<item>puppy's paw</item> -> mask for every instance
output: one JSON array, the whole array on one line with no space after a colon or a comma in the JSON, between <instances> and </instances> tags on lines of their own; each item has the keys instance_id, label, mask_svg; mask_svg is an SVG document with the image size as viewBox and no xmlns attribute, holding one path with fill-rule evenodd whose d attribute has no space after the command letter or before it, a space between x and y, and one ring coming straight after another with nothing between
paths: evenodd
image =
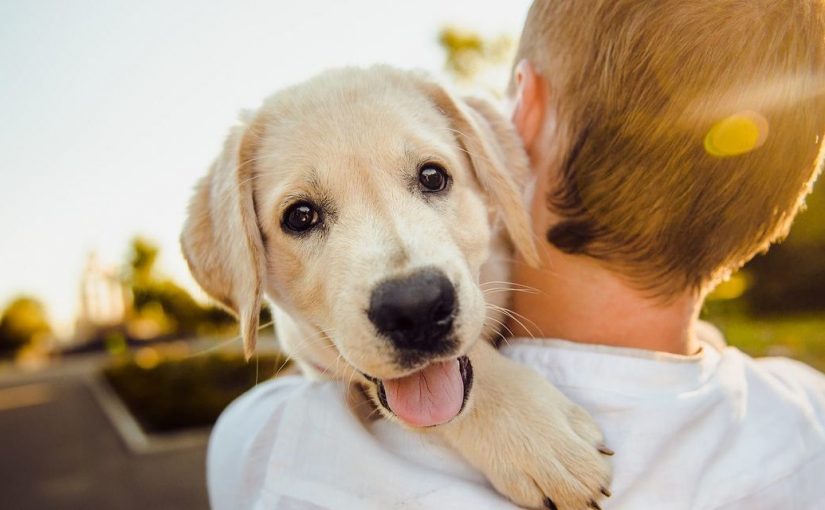
<instances>
[{"instance_id":1,"label":"puppy's paw","mask_svg":"<svg viewBox=\"0 0 825 510\"><path fill-rule=\"evenodd\" d=\"M464 457L485 474L496 489L522 507L564 510L598 509L600 501L608 496L612 472L608 457L614 453L604 446L602 433L589 415L538 374L503 357L482 344L470 353L476 376L468 407L464 414L452 422L436 428Z\"/></svg>"},{"instance_id":2,"label":"puppy's paw","mask_svg":"<svg viewBox=\"0 0 825 510\"><path fill-rule=\"evenodd\" d=\"M496 451L495 457L491 455L485 471L490 481L496 489L522 507L561 510L600 509L599 502L610 495L609 488L612 472L608 457L614 453L603 445L601 432L586 412L569 402L563 402L567 405L563 409L557 408L533 409L529 417L525 416L518 420L502 417L502 424L512 423L512 428L506 426L498 431L501 439L490 447Z\"/></svg>"}]
</instances>

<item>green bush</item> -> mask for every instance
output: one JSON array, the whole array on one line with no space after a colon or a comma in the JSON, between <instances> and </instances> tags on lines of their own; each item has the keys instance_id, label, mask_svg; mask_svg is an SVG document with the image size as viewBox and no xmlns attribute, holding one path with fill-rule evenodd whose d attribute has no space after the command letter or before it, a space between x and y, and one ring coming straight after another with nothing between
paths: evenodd
<instances>
[{"instance_id":1,"label":"green bush","mask_svg":"<svg viewBox=\"0 0 825 510\"><path fill-rule=\"evenodd\" d=\"M52 333L43 305L36 299L28 296L21 296L11 301L4 311L0 311L0 357L13 357L21 349L34 343L41 342Z\"/></svg>"},{"instance_id":2,"label":"green bush","mask_svg":"<svg viewBox=\"0 0 825 510\"><path fill-rule=\"evenodd\" d=\"M147 432L165 432L184 428L209 426L213 424L225 407L237 397L257 384L274 376L288 364L283 356L275 354L262 355L247 362L238 354L215 354L179 359L167 359L154 364L140 363L133 358L125 358L115 362L103 371L106 378Z\"/></svg>"},{"instance_id":3,"label":"green bush","mask_svg":"<svg viewBox=\"0 0 825 510\"><path fill-rule=\"evenodd\" d=\"M753 276L753 284L743 296L743 300L748 303L749 312L757 316L778 316L790 314L812 314L825 312L825 183L821 177L812 194L807 199L807 209L797 217L786 241L771 248L768 253L753 260L744 268Z\"/></svg>"}]
</instances>

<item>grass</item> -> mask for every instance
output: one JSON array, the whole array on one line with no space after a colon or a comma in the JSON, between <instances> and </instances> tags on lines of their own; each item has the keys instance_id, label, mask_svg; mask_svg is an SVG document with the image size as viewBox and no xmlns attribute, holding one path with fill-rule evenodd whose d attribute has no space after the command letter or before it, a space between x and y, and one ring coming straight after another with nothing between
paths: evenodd
<instances>
[{"instance_id":1,"label":"grass","mask_svg":"<svg viewBox=\"0 0 825 510\"><path fill-rule=\"evenodd\" d=\"M735 313L725 314L711 311L705 314L704 318L720 328L724 334L729 345L734 346L753 356L783 356L793 358L808 364L825 373L825 313L801 316L761 318L750 318L743 314Z\"/></svg>"}]
</instances>

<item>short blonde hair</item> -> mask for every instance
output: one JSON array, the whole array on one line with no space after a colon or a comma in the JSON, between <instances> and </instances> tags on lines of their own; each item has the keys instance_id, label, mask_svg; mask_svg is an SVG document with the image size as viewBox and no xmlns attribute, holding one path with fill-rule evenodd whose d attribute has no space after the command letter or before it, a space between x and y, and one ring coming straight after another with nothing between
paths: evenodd
<instances>
[{"instance_id":1,"label":"short blonde hair","mask_svg":"<svg viewBox=\"0 0 825 510\"><path fill-rule=\"evenodd\" d=\"M546 234L549 242L565 252L584 254L605 262L643 289L667 298L686 289L704 290L784 236L822 166L825 125L825 6L822 0L655 0L536 0L528 13L516 61L527 58L552 87L550 97L558 116L560 185L547 196L548 206L563 219ZM735 156L716 153L706 147L708 134L716 125L743 112L765 120L760 128L763 146Z\"/></svg>"}]
</instances>

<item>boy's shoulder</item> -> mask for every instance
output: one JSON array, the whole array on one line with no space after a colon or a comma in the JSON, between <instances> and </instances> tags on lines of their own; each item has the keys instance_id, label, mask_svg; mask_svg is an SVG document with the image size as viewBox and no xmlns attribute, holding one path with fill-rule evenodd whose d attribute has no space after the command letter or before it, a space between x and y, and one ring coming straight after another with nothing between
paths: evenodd
<instances>
[{"instance_id":1,"label":"boy's shoulder","mask_svg":"<svg viewBox=\"0 0 825 510\"><path fill-rule=\"evenodd\" d=\"M814 508L825 499L825 487L822 476L825 471L825 375L800 362L784 358L753 358L733 348L726 348L723 353L723 363L729 365L727 370L720 370L719 380L728 404L721 407L729 414L723 417L727 423L726 434L719 436L716 448L717 461L710 465L705 475L708 484L717 487L718 500L713 508Z\"/></svg>"},{"instance_id":2,"label":"boy's shoulder","mask_svg":"<svg viewBox=\"0 0 825 510\"><path fill-rule=\"evenodd\" d=\"M744 379L744 388L737 384L728 384L729 388L747 391L741 398L742 405L746 405L746 416L766 420L772 423L782 423L788 427L796 426L815 430L821 434L825 429L825 375L806 364L792 359L781 357L766 357L754 358L734 348L726 348L723 356L728 362L741 365L741 375ZM734 376L737 372L727 373L721 372L719 377Z\"/></svg>"},{"instance_id":3,"label":"boy's shoulder","mask_svg":"<svg viewBox=\"0 0 825 510\"><path fill-rule=\"evenodd\" d=\"M287 424L298 409L300 414L307 410L324 408L310 403L325 400L330 403L336 402L335 398L327 393L335 390L338 385L314 383L300 376L288 375L260 383L232 402L221 414L210 435L207 456L207 485L211 507L215 509L253 508L266 483L267 469L279 438L290 430Z\"/></svg>"},{"instance_id":4,"label":"boy's shoulder","mask_svg":"<svg viewBox=\"0 0 825 510\"><path fill-rule=\"evenodd\" d=\"M316 510L384 510L390 508L463 508L465 504L480 510L499 510L515 508L492 489L483 478L443 445L420 434L383 420L378 420L361 393L338 381L311 381L299 376L288 376L260 384L234 402L222 414L211 435L207 462L208 488L211 507L216 510L235 510L247 508L304 508Z\"/></svg>"},{"instance_id":5,"label":"boy's shoulder","mask_svg":"<svg viewBox=\"0 0 825 510\"><path fill-rule=\"evenodd\" d=\"M634 349L580 344L556 340L530 341L505 347L508 355L535 368L593 416L605 434L606 441L615 451L612 508L728 509L733 508L814 508L814 502L825 501L825 484L819 483L825 470L825 375L799 362L777 358L755 359L734 348L726 346L719 332L705 324L698 333L703 344L703 353L687 357Z\"/></svg>"},{"instance_id":6,"label":"boy's shoulder","mask_svg":"<svg viewBox=\"0 0 825 510\"><path fill-rule=\"evenodd\" d=\"M809 401L813 406L821 411L825 404L825 375L806 364L792 359L781 357L765 357L761 358L749 358L766 377L770 377L775 386L775 390L783 394L789 393ZM825 423L825 417L820 413L820 419Z\"/></svg>"}]
</instances>

